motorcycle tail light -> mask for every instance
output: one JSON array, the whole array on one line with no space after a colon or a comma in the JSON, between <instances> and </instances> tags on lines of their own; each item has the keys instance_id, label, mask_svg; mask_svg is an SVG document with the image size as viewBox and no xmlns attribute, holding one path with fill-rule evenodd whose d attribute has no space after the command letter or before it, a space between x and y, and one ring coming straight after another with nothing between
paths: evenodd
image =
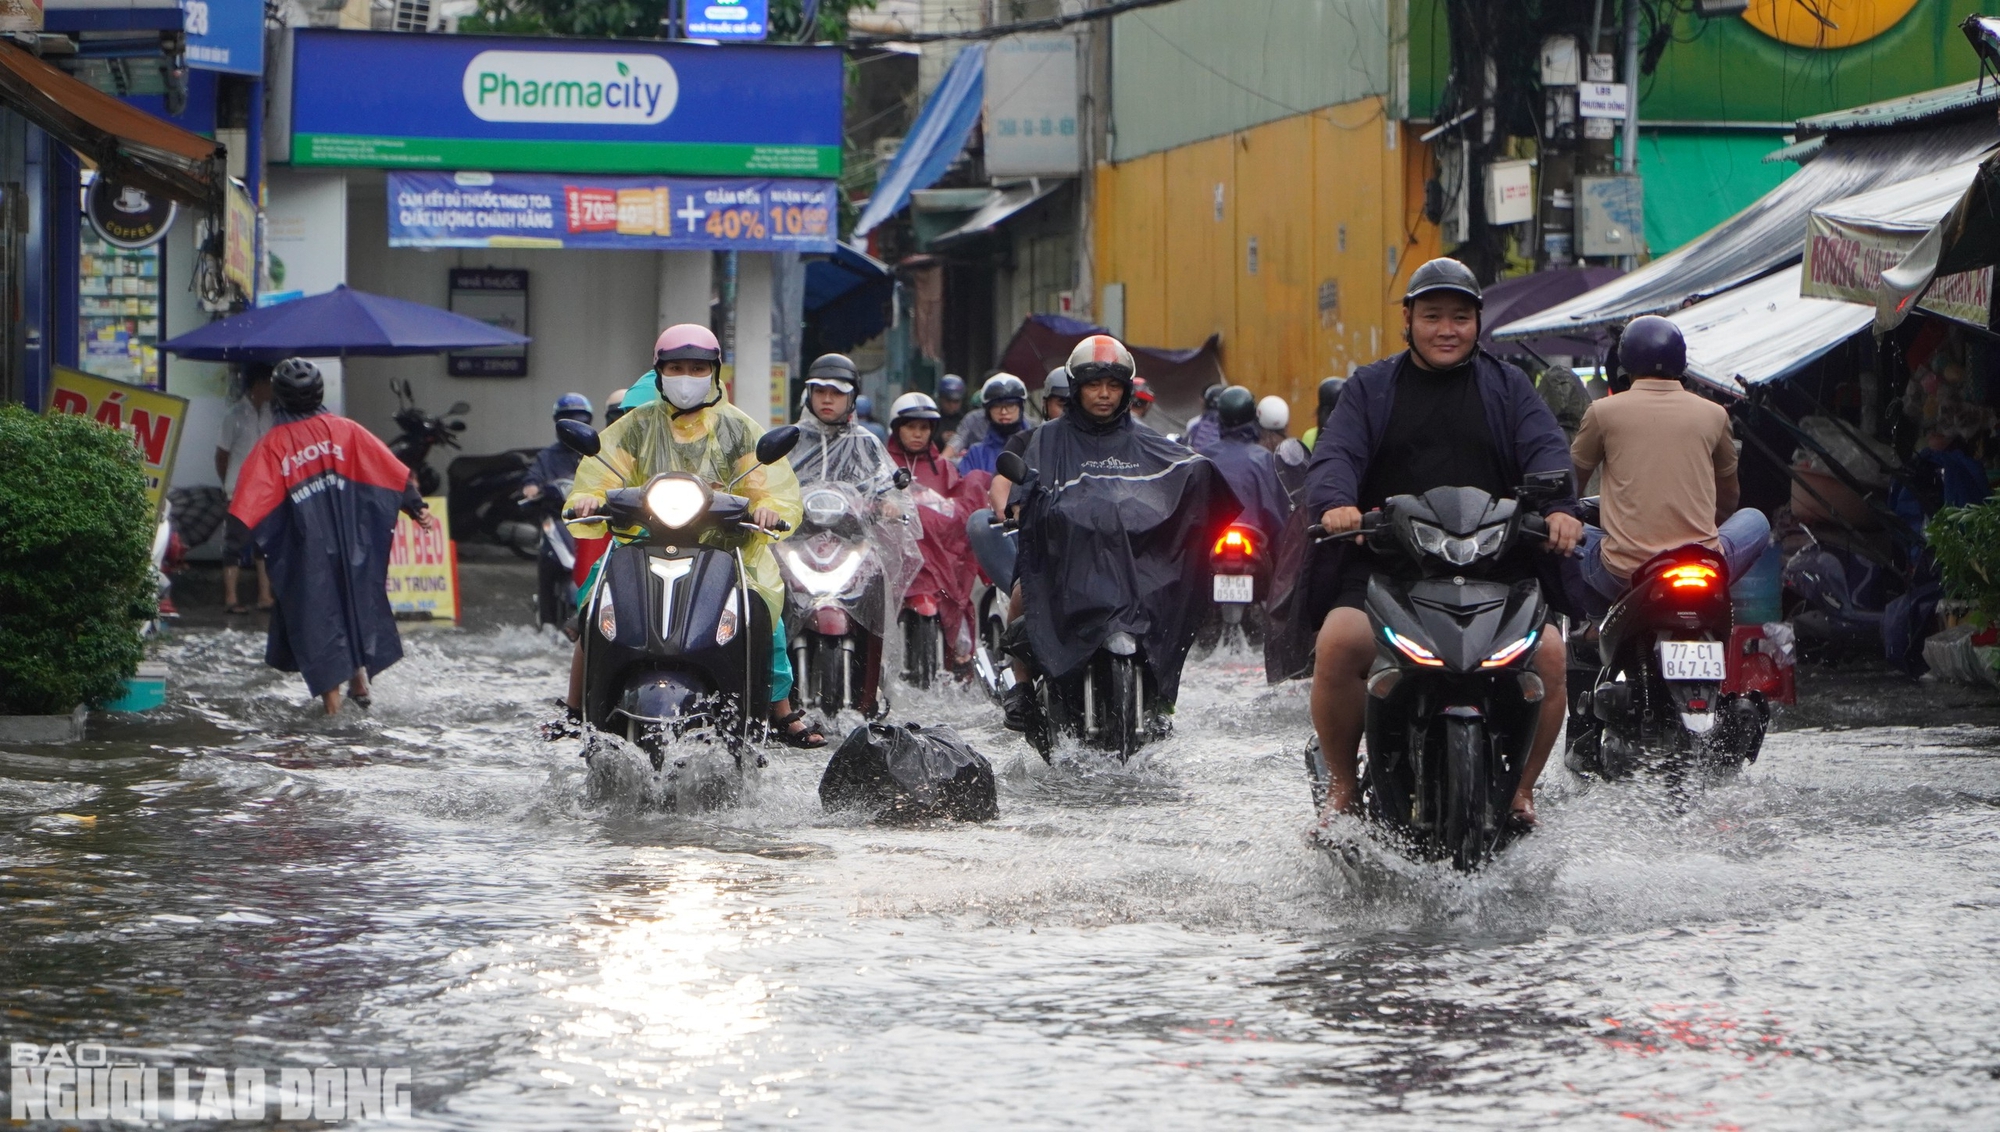
<instances>
[{"instance_id":1,"label":"motorcycle tail light","mask_svg":"<svg viewBox=\"0 0 2000 1132\"><path fill-rule=\"evenodd\" d=\"M1685 563L1668 568L1660 574L1660 580L1667 582L1673 590L1709 590L1719 579L1719 574L1713 567L1700 563Z\"/></svg>"},{"instance_id":2,"label":"motorcycle tail light","mask_svg":"<svg viewBox=\"0 0 2000 1132\"><path fill-rule=\"evenodd\" d=\"M1235 552L1247 556L1254 555L1254 541L1246 531L1236 527L1230 527L1214 544L1213 553L1218 556L1231 552Z\"/></svg>"}]
</instances>

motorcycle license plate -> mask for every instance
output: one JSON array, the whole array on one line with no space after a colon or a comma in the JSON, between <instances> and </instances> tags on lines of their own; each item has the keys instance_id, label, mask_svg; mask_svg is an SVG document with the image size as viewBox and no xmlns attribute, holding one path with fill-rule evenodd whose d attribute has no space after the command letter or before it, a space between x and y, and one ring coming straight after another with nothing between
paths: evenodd
<instances>
[{"instance_id":1,"label":"motorcycle license plate","mask_svg":"<svg viewBox=\"0 0 2000 1132\"><path fill-rule=\"evenodd\" d=\"M1254 599L1254 576L1218 574L1213 577L1213 597L1215 601L1226 603L1251 603Z\"/></svg>"},{"instance_id":2,"label":"motorcycle license plate","mask_svg":"<svg viewBox=\"0 0 2000 1132\"><path fill-rule=\"evenodd\" d=\"M1663 678L1670 681L1723 682L1726 677L1725 646L1723 642L1703 641L1660 641L1657 646Z\"/></svg>"}]
</instances>

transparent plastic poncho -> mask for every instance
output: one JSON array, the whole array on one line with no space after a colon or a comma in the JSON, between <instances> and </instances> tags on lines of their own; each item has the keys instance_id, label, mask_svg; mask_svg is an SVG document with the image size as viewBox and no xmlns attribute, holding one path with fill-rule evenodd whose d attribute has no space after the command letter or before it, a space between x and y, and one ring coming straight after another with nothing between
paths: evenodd
<instances>
[{"instance_id":1,"label":"transparent plastic poncho","mask_svg":"<svg viewBox=\"0 0 2000 1132\"><path fill-rule=\"evenodd\" d=\"M778 557L797 608L802 612L833 599L872 634L882 637L896 620L904 597L923 564L920 520L908 491L894 487L895 466L879 439L855 426L827 426L809 414L800 423L802 439L790 458L801 485L803 508L797 531Z\"/></svg>"}]
</instances>

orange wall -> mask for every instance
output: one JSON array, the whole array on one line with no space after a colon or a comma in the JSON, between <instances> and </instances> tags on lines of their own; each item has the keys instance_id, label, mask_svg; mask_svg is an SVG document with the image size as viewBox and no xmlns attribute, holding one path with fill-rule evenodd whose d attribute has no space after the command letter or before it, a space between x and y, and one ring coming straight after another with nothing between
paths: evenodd
<instances>
[{"instance_id":1,"label":"orange wall","mask_svg":"<svg viewBox=\"0 0 2000 1132\"><path fill-rule=\"evenodd\" d=\"M1288 398L1295 436L1309 426L1318 382L1400 348L1400 294L1412 267L1440 253L1437 229L1421 218L1424 179L1431 174L1429 153L1401 123L1386 122L1380 99L1368 99L1297 116L1096 170L1095 257L1098 283L1124 283L1126 335L1134 344L1194 348L1212 333L1222 334L1224 367L1232 382ZM1338 306L1321 314L1321 288L1337 289ZM1251 271L1249 242L1257 239L1256 272Z\"/></svg>"}]
</instances>

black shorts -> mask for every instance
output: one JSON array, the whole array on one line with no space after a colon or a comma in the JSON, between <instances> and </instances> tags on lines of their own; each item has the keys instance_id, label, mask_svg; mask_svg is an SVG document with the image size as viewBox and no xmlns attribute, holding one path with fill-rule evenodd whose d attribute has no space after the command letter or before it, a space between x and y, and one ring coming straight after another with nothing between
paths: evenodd
<instances>
[{"instance_id":1,"label":"black shorts","mask_svg":"<svg viewBox=\"0 0 2000 1132\"><path fill-rule=\"evenodd\" d=\"M250 566L257 553L251 531L243 522L232 515L225 520L224 531L223 560L225 564L246 567Z\"/></svg>"}]
</instances>

